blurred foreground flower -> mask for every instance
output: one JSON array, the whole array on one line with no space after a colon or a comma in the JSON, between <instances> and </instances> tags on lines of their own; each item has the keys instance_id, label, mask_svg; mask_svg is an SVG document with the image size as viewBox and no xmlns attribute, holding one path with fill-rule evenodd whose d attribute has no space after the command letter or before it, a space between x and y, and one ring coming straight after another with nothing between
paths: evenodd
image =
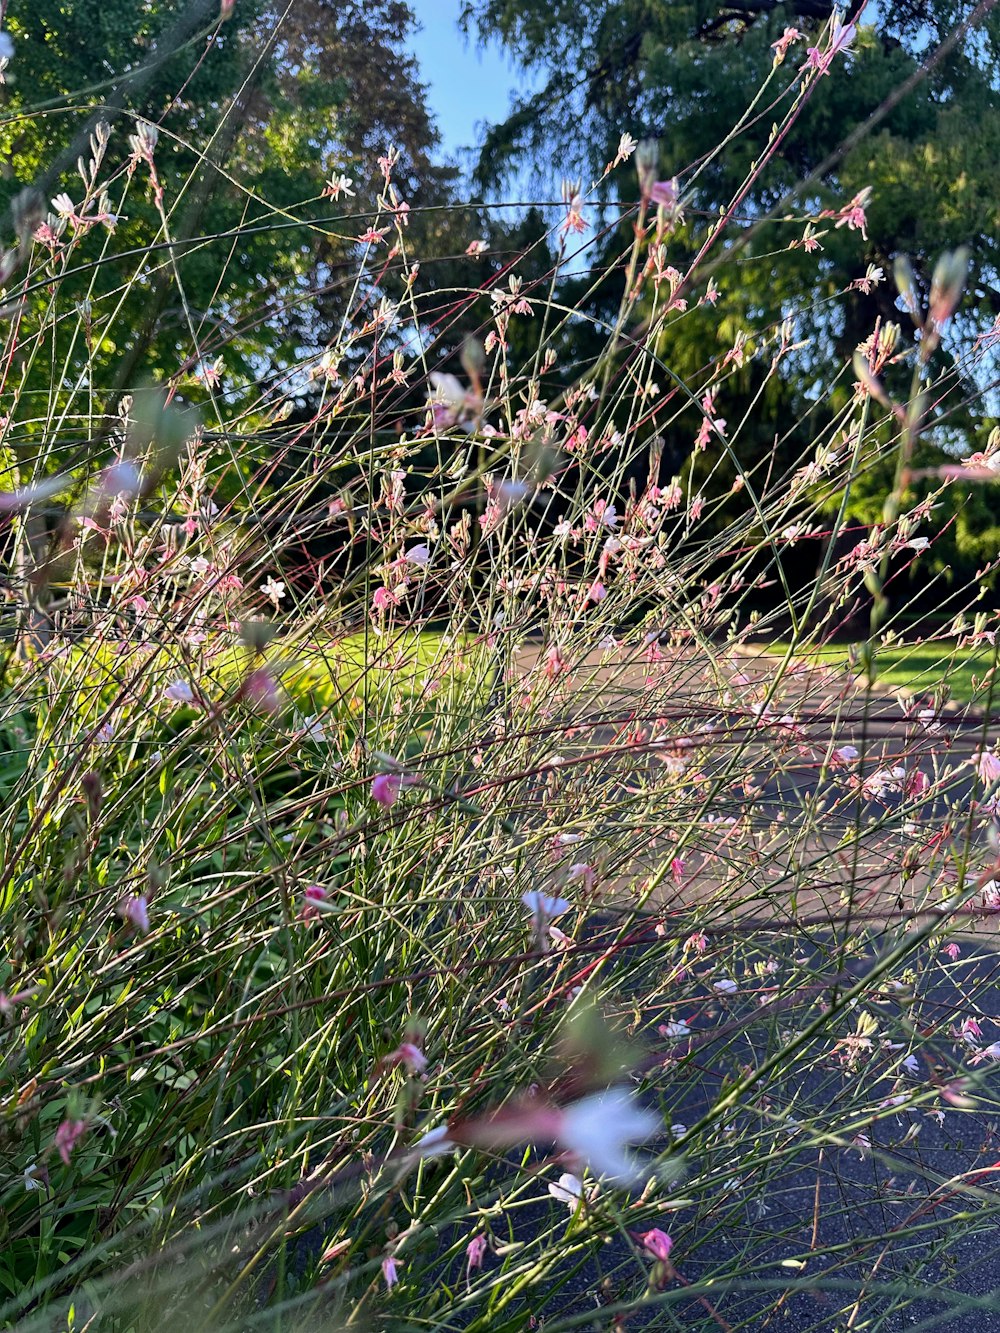
<instances>
[{"instance_id":1,"label":"blurred foreground flower","mask_svg":"<svg viewBox=\"0 0 1000 1333\"><path fill-rule=\"evenodd\" d=\"M133 895L120 902L118 909L119 915L140 934L147 934L150 929L147 899L145 895Z\"/></svg>"},{"instance_id":2,"label":"blurred foreground flower","mask_svg":"<svg viewBox=\"0 0 1000 1333\"><path fill-rule=\"evenodd\" d=\"M561 1107L542 1101L528 1100L506 1106L484 1116L438 1128L425 1135L415 1146L417 1156L436 1156L455 1147L475 1147L499 1150L525 1143L553 1143L568 1163L579 1170L589 1168L594 1176L625 1187L652 1175L652 1163L634 1158L627 1150L629 1146L645 1143L656 1133L660 1122L654 1114L638 1104L630 1090L617 1085Z\"/></svg>"},{"instance_id":3,"label":"blurred foreground flower","mask_svg":"<svg viewBox=\"0 0 1000 1333\"><path fill-rule=\"evenodd\" d=\"M564 913L572 906L569 901L560 897L554 897L538 890L526 891L522 896L522 901L531 913L534 926L538 929L542 928L547 923L548 919Z\"/></svg>"},{"instance_id":4,"label":"blurred foreground flower","mask_svg":"<svg viewBox=\"0 0 1000 1333\"><path fill-rule=\"evenodd\" d=\"M384 808L389 808L395 803L399 796L402 785L402 776L398 774L379 774L372 780L371 789L371 799Z\"/></svg>"},{"instance_id":5,"label":"blurred foreground flower","mask_svg":"<svg viewBox=\"0 0 1000 1333\"><path fill-rule=\"evenodd\" d=\"M72 1120L66 1119L59 1126L55 1135L55 1146L63 1163L69 1166L72 1153L77 1143L86 1130L86 1122L82 1120Z\"/></svg>"}]
</instances>

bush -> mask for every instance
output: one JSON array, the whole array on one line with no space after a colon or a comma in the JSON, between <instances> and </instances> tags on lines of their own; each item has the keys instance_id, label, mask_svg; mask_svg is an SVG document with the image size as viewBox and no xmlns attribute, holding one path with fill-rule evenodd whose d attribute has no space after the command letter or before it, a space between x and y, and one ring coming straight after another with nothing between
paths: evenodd
<instances>
[{"instance_id":1,"label":"bush","mask_svg":"<svg viewBox=\"0 0 1000 1333\"><path fill-rule=\"evenodd\" d=\"M428 324L428 305L387 298L382 265L404 293L416 268L389 161L359 258L357 300L337 342L229 395L224 364L202 378L202 412L177 404L175 367L113 408L111 385L95 384L86 313L60 304L61 281L91 264L98 222L51 231L15 256L33 293L10 336L41 362L75 321L81 334L44 407L13 385L5 439L16 462L5 500L17 598L0 715L0 991L0 1322L16 1328L290 1328L356 1324L446 1328L756 1326L780 1311L846 1328L988 1308L964 1265L994 1218L989 1139L995 1042L981 927L1000 902L992 832L1000 762L993 750L996 617L978 612L979 584L950 589L949 622L927 636L982 663L961 709L945 709L945 673L897 700L878 690L879 663L913 621L904 576L927 582L935 511L956 486L986 486L996 454L953 465L919 454L925 399L957 390L939 335L960 286L958 258L947 259L918 343L870 344L847 377L858 381L797 457L741 467L740 426L724 426L725 363L676 382L659 356L661 330L710 300L706 268L644 149L620 320L585 364L559 361L576 313L509 259L483 259L493 290L489 325L460 347ZM552 224L554 245L586 227L587 200L570 189ZM847 620L861 627L847 664L806 661ZM706 425L681 472L665 470L693 407ZM764 369L788 352L788 329L761 330L752 353ZM458 322L483 293L441 288L432 298ZM875 476L871 514L849 543L857 490ZM883 384L882 352L913 375L908 393ZM104 187L97 159L73 215L83 218ZM531 319L538 351L516 363L514 329ZM147 144L129 188L143 191L160 149ZM755 652L779 624L792 633L777 655ZM762 171L782 138L779 120L754 169Z\"/></svg>"}]
</instances>

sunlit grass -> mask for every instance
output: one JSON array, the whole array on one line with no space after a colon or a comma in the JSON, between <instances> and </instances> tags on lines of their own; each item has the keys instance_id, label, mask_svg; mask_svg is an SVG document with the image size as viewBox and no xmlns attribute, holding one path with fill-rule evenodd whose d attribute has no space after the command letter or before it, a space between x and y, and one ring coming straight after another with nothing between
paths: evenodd
<instances>
[{"instance_id":1,"label":"sunlit grass","mask_svg":"<svg viewBox=\"0 0 1000 1333\"><path fill-rule=\"evenodd\" d=\"M976 705L984 709L989 702L993 710L1000 711L1000 682L991 688L991 680L997 660L995 653L988 645L973 647L963 646L954 640L936 639L932 641L894 643L877 647L875 655L874 689L890 694L903 693L917 699L936 700L957 705ZM800 659L834 671L854 674L862 682L868 678L867 668L859 661L859 646L848 641L801 647L794 654ZM789 648L789 641L772 640L755 646L757 650L783 658Z\"/></svg>"}]
</instances>

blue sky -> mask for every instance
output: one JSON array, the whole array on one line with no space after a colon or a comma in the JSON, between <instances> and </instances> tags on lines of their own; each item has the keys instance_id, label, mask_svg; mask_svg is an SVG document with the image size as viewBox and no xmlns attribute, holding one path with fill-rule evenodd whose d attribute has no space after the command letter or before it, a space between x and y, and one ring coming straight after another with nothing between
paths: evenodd
<instances>
[{"instance_id":1,"label":"blue sky","mask_svg":"<svg viewBox=\"0 0 1000 1333\"><path fill-rule=\"evenodd\" d=\"M508 110L511 90L524 84L523 77L513 70L508 59L495 47L480 51L457 28L461 0L410 0L421 29L411 40L411 46L420 64L422 80L428 85L428 104L440 130L444 152L462 161L459 150L475 146L481 137L477 131L479 122L504 120Z\"/></svg>"}]
</instances>

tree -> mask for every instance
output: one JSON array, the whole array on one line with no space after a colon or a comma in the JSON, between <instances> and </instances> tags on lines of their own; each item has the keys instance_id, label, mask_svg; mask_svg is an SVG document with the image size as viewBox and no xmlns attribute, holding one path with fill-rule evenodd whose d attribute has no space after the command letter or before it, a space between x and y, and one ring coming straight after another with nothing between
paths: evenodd
<instances>
[{"instance_id":1,"label":"tree","mask_svg":"<svg viewBox=\"0 0 1000 1333\"><path fill-rule=\"evenodd\" d=\"M343 314L356 237L373 211L381 180L375 158L391 145L400 151L393 178L412 210L449 199L452 174L432 161L437 138L405 39L414 20L411 8L397 0L300 0L290 7L272 0L241 0L226 23L210 5L211 17L173 50L177 21L198 6L183 0L114 0L68 5L56 0L13 1L5 18L16 52L5 73L5 110L0 126L1 206L7 210L22 190L44 175L89 118L104 114L113 129L99 173L109 211L118 218L115 243L106 247L101 226L81 245L72 276L61 275L62 299L87 299L93 318L91 362L114 370L124 386L148 370L169 378L225 353L226 372L251 381L295 364L308 351L322 346ZM143 119L159 131L147 163L135 154L129 139ZM45 193L79 199L81 184L71 166ZM105 319L126 284L135 285L113 320Z\"/></svg>"},{"instance_id":2,"label":"tree","mask_svg":"<svg viewBox=\"0 0 1000 1333\"><path fill-rule=\"evenodd\" d=\"M739 265L724 263L717 274L718 304L666 329L658 348L665 362L690 381L721 360L738 335L754 341L792 317L795 338L809 345L783 359L780 379L759 399L763 373L753 363L727 383L724 416L738 421L753 402L751 462L770 457L779 435L787 464L849 395L849 382L817 405L824 368L846 361L879 322L904 321L890 276L896 256L910 256L920 298L926 302L933 266L941 253L969 241L975 254L971 280L942 359L957 372L967 402L948 416L947 431L932 424L924 445L941 451L968 448L981 385L996 374L992 357L970 372L964 354L1000 311L1000 184L992 165L1000 148L1000 95L993 76L1000 47L1000 16L993 12L964 36L960 26L974 6L949 0L916 0L871 8L855 1L839 8L828 0L703 0L674 5L654 0L573 0L467 0L462 16L468 31L499 42L536 74L536 89L516 100L506 121L488 131L477 169L481 185L496 188L528 159L544 177L555 160L563 171L593 179L614 155L621 132L660 141L659 178L678 178L686 219L669 240L671 261L683 269L747 178L752 182L720 246L740 245ZM825 75L816 75L776 153L755 173L772 128L798 93L792 86L811 46L823 46L833 14L866 19ZM575 290L596 318L617 308L624 281L619 255L629 220L603 253L607 279L597 291ZM638 197L631 166L608 176L603 196L627 205ZM675 459L691 449L685 426L666 442ZM952 43L921 78L920 65L943 43ZM766 83L754 117L730 133ZM790 215L815 219L809 248L802 221L790 225ZM801 35L777 58L787 28ZM851 204L870 189L867 207L851 214ZM716 481L729 484L733 468L722 467ZM696 474L704 461L694 454L688 465ZM883 280L870 282L865 274L880 268ZM790 192L807 180L792 204Z\"/></svg>"}]
</instances>

